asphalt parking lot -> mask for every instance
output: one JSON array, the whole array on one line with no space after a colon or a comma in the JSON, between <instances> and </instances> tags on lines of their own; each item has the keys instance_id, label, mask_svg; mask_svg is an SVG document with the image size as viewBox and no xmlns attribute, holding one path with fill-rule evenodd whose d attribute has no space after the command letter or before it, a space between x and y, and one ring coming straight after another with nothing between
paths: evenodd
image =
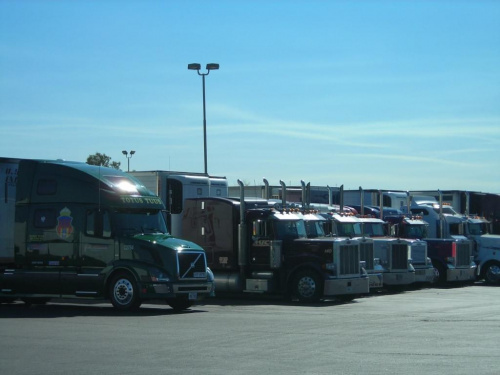
<instances>
[{"instance_id":1,"label":"asphalt parking lot","mask_svg":"<svg viewBox=\"0 0 500 375\"><path fill-rule=\"evenodd\" d=\"M472 286L422 289L364 297L349 303L327 301L314 305L297 304L278 299L253 297L211 299L182 313L175 313L165 304L145 304L139 311L131 313L116 312L109 303L82 303L78 301L55 301L43 306L26 307L21 302L0 306L0 358L3 374L296 374L498 374L500 362L497 349L500 336L500 289L476 283Z\"/></svg>"}]
</instances>

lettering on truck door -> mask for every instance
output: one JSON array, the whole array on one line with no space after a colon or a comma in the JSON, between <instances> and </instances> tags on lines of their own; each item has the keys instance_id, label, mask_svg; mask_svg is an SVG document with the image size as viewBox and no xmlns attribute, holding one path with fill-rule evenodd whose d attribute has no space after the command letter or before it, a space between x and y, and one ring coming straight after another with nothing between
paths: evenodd
<instances>
[{"instance_id":1,"label":"lettering on truck door","mask_svg":"<svg viewBox=\"0 0 500 375\"><path fill-rule=\"evenodd\" d=\"M84 224L82 228L80 251L78 259L78 273L75 280L74 289L74 293L81 296L94 296L104 292L101 288L104 282L105 275L101 272L117 258L118 254L115 255L116 245L112 235L110 214L106 209L101 209L97 208L84 210Z\"/></svg>"},{"instance_id":2,"label":"lettering on truck door","mask_svg":"<svg viewBox=\"0 0 500 375\"><path fill-rule=\"evenodd\" d=\"M250 229L252 230L251 237L252 238L251 243L249 254L249 264L256 266L269 267L270 261L270 254L271 236L270 238L272 228L270 226L268 221L264 220L256 220L251 223Z\"/></svg>"}]
</instances>

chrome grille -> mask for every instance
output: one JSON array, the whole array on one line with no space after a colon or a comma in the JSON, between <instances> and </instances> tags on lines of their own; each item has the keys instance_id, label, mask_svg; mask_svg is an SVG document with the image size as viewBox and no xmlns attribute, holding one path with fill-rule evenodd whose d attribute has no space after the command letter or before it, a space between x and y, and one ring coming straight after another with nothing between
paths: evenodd
<instances>
[{"instance_id":1,"label":"chrome grille","mask_svg":"<svg viewBox=\"0 0 500 375\"><path fill-rule=\"evenodd\" d=\"M456 266L458 267L469 266L470 262L470 258L471 254L470 249L470 243L468 242L458 242L456 245Z\"/></svg>"},{"instance_id":2,"label":"chrome grille","mask_svg":"<svg viewBox=\"0 0 500 375\"><path fill-rule=\"evenodd\" d=\"M413 243L411 246L411 257L413 261L413 263L418 264L424 264L426 263L427 253L426 248L426 244L422 243Z\"/></svg>"},{"instance_id":3,"label":"chrome grille","mask_svg":"<svg viewBox=\"0 0 500 375\"><path fill-rule=\"evenodd\" d=\"M184 280L189 279L198 280L206 278L206 260L204 252L185 251L177 253L178 278Z\"/></svg>"},{"instance_id":4,"label":"chrome grille","mask_svg":"<svg viewBox=\"0 0 500 375\"><path fill-rule=\"evenodd\" d=\"M405 242L404 244L392 244L391 248L392 268L393 269L405 269L405 271L408 267L408 246Z\"/></svg>"},{"instance_id":5,"label":"chrome grille","mask_svg":"<svg viewBox=\"0 0 500 375\"><path fill-rule=\"evenodd\" d=\"M374 268L374 251L373 242L361 242L360 249L360 259L361 261L365 261L366 265L366 270L373 270Z\"/></svg>"},{"instance_id":6,"label":"chrome grille","mask_svg":"<svg viewBox=\"0 0 500 375\"><path fill-rule=\"evenodd\" d=\"M359 274L360 270L360 265L359 248L357 244L352 244L348 245L339 245L339 275L344 275Z\"/></svg>"}]
</instances>

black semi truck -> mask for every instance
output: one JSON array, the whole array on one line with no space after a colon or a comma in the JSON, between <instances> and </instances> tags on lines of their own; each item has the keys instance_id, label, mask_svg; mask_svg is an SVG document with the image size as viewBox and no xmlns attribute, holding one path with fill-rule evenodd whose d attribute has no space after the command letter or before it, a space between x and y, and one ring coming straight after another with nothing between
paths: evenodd
<instances>
[{"instance_id":1,"label":"black semi truck","mask_svg":"<svg viewBox=\"0 0 500 375\"><path fill-rule=\"evenodd\" d=\"M333 298L343 300L351 300L358 296L369 293L369 279L360 261L360 244L358 240L342 239L322 237L318 238L307 238L305 222L302 213L285 209L277 209L273 203L266 199L252 198L245 199L243 195L239 198L220 198L214 197L186 199L182 225L184 237L203 246L207 253L208 264L214 273L217 292L250 293L264 293L284 295L303 302L314 302L324 298Z\"/></svg>"}]
</instances>

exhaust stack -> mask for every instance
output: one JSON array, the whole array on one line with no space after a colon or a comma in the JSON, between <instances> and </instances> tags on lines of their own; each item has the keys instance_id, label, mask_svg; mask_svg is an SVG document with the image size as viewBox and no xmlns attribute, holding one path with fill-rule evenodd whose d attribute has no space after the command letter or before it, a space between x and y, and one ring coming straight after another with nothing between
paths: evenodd
<instances>
[{"instance_id":1,"label":"exhaust stack","mask_svg":"<svg viewBox=\"0 0 500 375\"><path fill-rule=\"evenodd\" d=\"M280 184L282 188L282 209L285 209L286 207L286 187L285 183L281 180L280 179Z\"/></svg>"},{"instance_id":2,"label":"exhaust stack","mask_svg":"<svg viewBox=\"0 0 500 375\"><path fill-rule=\"evenodd\" d=\"M237 181L240 187L240 222L238 226L238 264L240 267L240 272L241 270L243 281L244 279L244 268L247 264L247 256L246 233L245 212L244 189L244 185L242 181L238 179Z\"/></svg>"},{"instance_id":3,"label":"exhaust stack","mask_svg":"<svg viewBox=\"0 0 500 375\"><path fill-rule=\"evenodd\" d=\"M263 198L267 200L270 198L269 185L268 180L265 178L263 178L264 185Z\"/></svg>"}]
</instances>

